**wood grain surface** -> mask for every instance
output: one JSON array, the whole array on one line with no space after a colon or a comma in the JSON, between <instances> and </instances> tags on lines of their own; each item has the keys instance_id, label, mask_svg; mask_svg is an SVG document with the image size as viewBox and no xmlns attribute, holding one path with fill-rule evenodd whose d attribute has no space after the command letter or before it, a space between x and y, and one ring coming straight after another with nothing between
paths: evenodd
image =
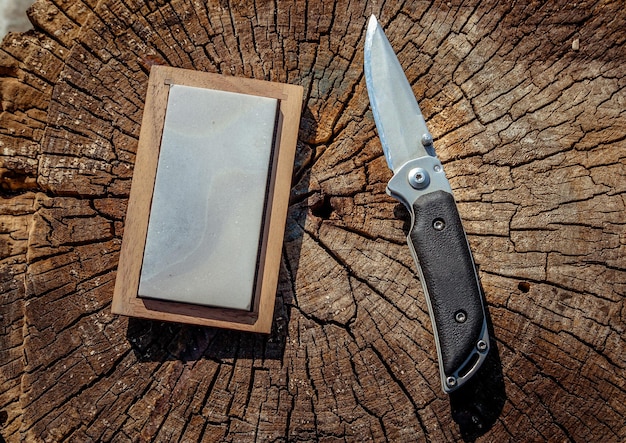
<instances>
[{"instance_id":1,"label":"wood grain surface","mask_svg":"<svg viewBox=\"0 0 626 443\"><path fill-rule=\"evenodd\" d=\"M7 441L394 441L539 441L618 442L626 440L625 294L626 290L626 12L621 1L536 2L454 1L383 2L309 1L208 2L107 0L61 1L39 0L29 12L35 31L6 36L0 50L0 316L0 435ZM150 67L155 64L302 85L305 92L272 332L269 336L128 318L111 314L111 303ZM362 68L365 24L376 13L399 57L425 115L453 189L474 254L491 319L494 350L480 380L458 395L446 396L440 388L434 342L426 305L406 240L408 213L384 192L389 177L369 105Z\"/></svg>"}]
</instances>

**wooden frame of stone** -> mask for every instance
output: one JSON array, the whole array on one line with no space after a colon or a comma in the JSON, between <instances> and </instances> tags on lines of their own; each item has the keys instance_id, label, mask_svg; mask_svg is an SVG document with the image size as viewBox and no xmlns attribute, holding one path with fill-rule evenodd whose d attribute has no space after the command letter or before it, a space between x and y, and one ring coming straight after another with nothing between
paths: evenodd
<instances>
[{"instance_id":1,"label":"wooden frame of stone","mask_svg":"<svg viewBox=\"0 0 626 443\"><path fill-rule=\"evenodd\" d=\"M303 90L301 86L225 76L162 66L154 66L150 74L131 190L112 305L112 313L155 320L178 322L264 333L269 333L271 329L286 218L301 109ZM253 306L250 311L212 307L138 297L138 290L160 148L168 99L169 88L172 84L196 87L268 97L277 99L279 108L277 115L276 130L261 240Z\"/></svg>"}]
</instances>

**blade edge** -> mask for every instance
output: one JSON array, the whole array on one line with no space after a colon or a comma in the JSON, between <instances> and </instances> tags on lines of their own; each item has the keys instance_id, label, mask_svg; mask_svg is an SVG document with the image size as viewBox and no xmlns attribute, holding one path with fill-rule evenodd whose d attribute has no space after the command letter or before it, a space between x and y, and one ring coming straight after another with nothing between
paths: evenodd
<instances>
[{"instance_id":1,"label":"blade edge","mask_svg":"<svg viewBox=\"0 0 626 443\"><path fill-rule=\"evenodd\" d=\"M422 144L422 136L429 133L424 119L414 94L394 51L376 18L373 14L368 21L364 51L364 69L368 94L373 114L383 149L389 168L395 172L406 162L415 158L430 154Z\"/></svg>"}]
</instances>

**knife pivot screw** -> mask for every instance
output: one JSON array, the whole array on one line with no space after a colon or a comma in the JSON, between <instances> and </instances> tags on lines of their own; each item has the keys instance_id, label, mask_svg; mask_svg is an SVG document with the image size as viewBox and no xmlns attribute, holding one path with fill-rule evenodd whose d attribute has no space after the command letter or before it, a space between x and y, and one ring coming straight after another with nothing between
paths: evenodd
<instances>
[{"instance_id":1,"label":"knife pivot screw","mask_svg":"<svg viewBox=\"0 0 626 443\"><path fill-rule=\"evenodd\" d=\"M446 382L447 386L451 388L452 387L456 386L457 382L456 378L451 376L446 378Z\"/></svg>"},{"instance_id":2,"label":"knife pivot screw","mask_svg":"<svg viewBox=\"0 0 626 443\"><path fill-rule=\"evenodd\" d=\"M428 186L430 182L430 178L427 172L423 168L414 168L409 171L408 176L408 180L411 186L415 189L423 189Z\"/></svg>"},{"instance_id":3,"label":"knife pivot screw","mask_svg":"<svg viewBox=\"0 0 626 443\"><path fill-rule=\"evenodd\" d=\"M462 311L458 311L455 315L455 321L459 323L463 323L467 320L467 316L465 312L461 310ZM480 345L480 342L479 343Z\"/></svg>"},{"instance_id":4,"label":"knife pivot screw","mask_svg":"<svg viewBox=\"0 0 626 443\"><path fill-rule=\"evenodd\" d=\"M477 349L481 352L482 352L486 351L488 347L487 343L483 340L479 340L477 343Z\"/></svg>"},{"instance_id":5,"label":"knife pivot screw","mask_svg":"<svg viewBox=\"0 0 626 443\"><path fill-rule=\"evenodd\" d=\"M431 146L433 143L433 139L431 135L432 134L426 133L422 135L422 145L425 147Z\"/></svg>"},{"instance_id":6,"label":"knife pivot screw","mask_svg":"<svg viewBox=\"0 0 626 443\"><path fill-rule=\"evenodd\" d=\"M445 222L441 219L435 219L433 223L433 228L438 231L442 231L445 227Z\"/></svg>"}]
</instances>

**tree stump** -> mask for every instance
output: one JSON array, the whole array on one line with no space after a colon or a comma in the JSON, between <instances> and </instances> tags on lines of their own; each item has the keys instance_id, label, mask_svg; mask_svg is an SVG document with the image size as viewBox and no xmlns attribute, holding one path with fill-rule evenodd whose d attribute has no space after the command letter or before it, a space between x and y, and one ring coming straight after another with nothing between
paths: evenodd
<instances>
[{"instance_id":1,"label":"tree stump","mask_svg":"<svg viewBox=\"0 0 626 443\"><path fill-rule=\"evenodd\" d=\"M66 2L39 1L28 12L36 30L5 37L0 52L0 190L0 273L2 296L0 347L0 434L8 441L452 441L623 441L626 437L625 417L626 169L626 14L621 2L387 2L220 2L89 0ZM124 318L109 313L149 70L156 64L304 85L305 99L272 335L268 336ZM441 391L428 308L406 242L408 214L384 192L389 177L370 109L362 70L365 23L371 13L378 15L420 102L455 194L479 271L492 324L493 353L481 386L450 397Z\"/></svg>"}]
</instances>

